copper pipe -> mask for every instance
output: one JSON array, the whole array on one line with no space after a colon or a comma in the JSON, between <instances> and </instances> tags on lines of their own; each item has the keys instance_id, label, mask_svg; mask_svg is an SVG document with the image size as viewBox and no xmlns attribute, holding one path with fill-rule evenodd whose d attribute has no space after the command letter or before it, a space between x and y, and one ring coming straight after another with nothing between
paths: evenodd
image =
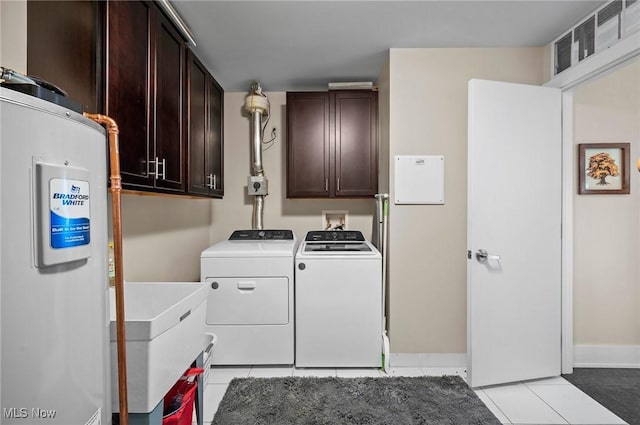
<instances>
[{"instance_id":1,"label":"copper pipe","mask_svg":"<svg viewBox=\"0 0 640 425\"><path fill-rule=\"evenodd\" d=\"M121 425L128 425L128 419L126 353L125 317L122 242L121 197L121 183L119 149L118 135L119 131L116 121L106 115L83 113L84 116L106 127L108 135L110 163L110 176L112 199L112 219L114 248L116 319L117 349L117 355L119 394L119 413Z\"/></svg>"}]
</instances>

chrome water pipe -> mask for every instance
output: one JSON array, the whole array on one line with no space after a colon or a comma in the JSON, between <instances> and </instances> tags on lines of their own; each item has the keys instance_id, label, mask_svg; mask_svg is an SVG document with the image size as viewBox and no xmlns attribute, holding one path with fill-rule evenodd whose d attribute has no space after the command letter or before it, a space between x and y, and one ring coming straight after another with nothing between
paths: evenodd
<instances>
[{"instance_id":1,"label":"chrome water pipe","mask_svg":"<svg viewBox=\"0 0 640 425\"><path fill-rule=\"evenodd\" d=\"M252 228L255 229L260 230L264 229L263 221L264 203L264 195L256 195L254 197L253 210L254 212L252 220Z\"/></svg>"},{"instance_id":2,"label":"chrome water pipe","mask_svg":"<svg viewBox=\"0 0 640 425\"><path fill-rule=\"evenodd\" d=\"M262 112L256 108L251 114L252 120L252 176L264 176L264 170L262 160L262 141L261 134ZM260 230L264 228L263 223L264 199L264 195L255 195L253 205L252 228Z\"/></svg>"},{"instance_id":3,"label":"chrome water pipe","mask_svg":"<svg viewBox=\"0 0 640 425\"><path fill-rule=\"evenodd\" d=\"M264 179L264 170L262 162L262 119L269 114L269 102L267 97L262 92L262 87L258 82L254 82L251 87L251 91L245 100L245 109L251 116L251 146L252 176L261 178L258 187L254 187L256 192L261 185L267 183ZM264 199L267 194L251 194L251 188L248 184L248 191L250 195L254 196L252 223L252 229L263 230Z\"/></svg>"},{"instance_id":4,"label":"chrome water pipe","mask_svg":"<svg viewBox=\"0 0 640 425\"><path fill-rule=\"evenodd\" d=\"M262 113L259 109L255 109L251 112L252 124L252 169L253 175L260 176L264 176L264 171L262 161L262 140L261 133Z\"/></svg>"}]
</instances>

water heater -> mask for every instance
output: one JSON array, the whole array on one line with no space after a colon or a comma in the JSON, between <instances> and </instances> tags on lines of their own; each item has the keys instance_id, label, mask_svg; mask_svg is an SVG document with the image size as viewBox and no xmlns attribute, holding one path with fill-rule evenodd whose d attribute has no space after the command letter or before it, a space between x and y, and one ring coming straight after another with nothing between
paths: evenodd
<instances>
[{"instance_id":1,"label":"water heater","mask_svg":"<svg viewBox=\"0 0 640 425\"><path fill-rule=\"evenodd\" d=\"M1 318L0 419L1 424L102 425L111 423L110 370L108 336L107 221L106 137L103 128L79 114L56 104L2 87L0 93L0 311Z\"/></svg>"}]
</instances>

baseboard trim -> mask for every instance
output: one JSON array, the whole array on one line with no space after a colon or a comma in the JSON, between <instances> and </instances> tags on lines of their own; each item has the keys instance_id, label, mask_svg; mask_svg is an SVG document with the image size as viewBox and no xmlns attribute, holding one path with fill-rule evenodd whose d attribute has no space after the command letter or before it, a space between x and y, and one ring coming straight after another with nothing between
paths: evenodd
<instances>
[{"instance_id":1,"label":"baseboard trim","mask_svg":"<svg viewBox=\"0 0 640 425\"><path fill-rule=\"evenodd\" d=\"M574 345L574 367L597 368L640 368L640 345Z\"/></svg>"},{"instance_id":2,"label":"baseboard trim","mask_svg":"<svg viewBox=\"0 0 640 425\"><path fill-rule=\"evenodd\" d=\"M390 353L390 367L466 367L466 353Z\"/></svg>"}]
</instances>

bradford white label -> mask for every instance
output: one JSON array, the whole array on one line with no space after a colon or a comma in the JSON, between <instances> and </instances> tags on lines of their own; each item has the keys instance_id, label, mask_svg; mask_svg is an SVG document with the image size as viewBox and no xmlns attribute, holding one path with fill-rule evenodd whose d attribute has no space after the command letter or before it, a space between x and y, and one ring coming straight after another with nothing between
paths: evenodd
<instances>
[{"instance_id":1,"label":"bradford white label","mask_svg":"<svg viewBox=\"0 0 640 425\"><path fill-rule=\"evenodd\" d=\"M89 183L85 181L65 179L51 179L49 187L50 221L50 239L51 247L55 249L61 249L84 245L88 245L90 241L90 206Z\"/></svg>"}]
</instances>

